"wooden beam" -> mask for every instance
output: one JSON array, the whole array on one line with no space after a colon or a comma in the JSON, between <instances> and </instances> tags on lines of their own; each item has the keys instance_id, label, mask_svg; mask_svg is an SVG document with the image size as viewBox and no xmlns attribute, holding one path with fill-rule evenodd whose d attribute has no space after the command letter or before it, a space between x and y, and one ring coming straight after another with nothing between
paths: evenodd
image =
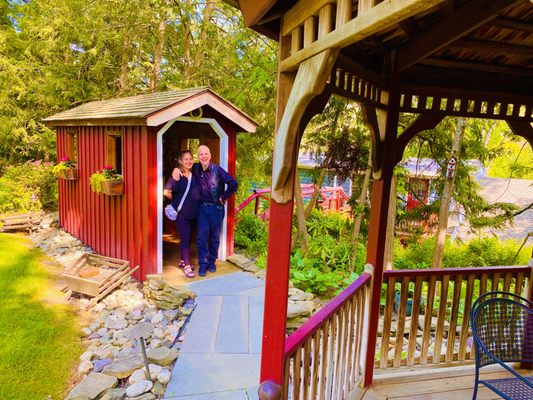
<instances>
[{"instance_id":1,"label":"wooden beam","mask_svg":"<svg viewBox=\"0 0 533 400\"><path fill-rule=\"evenodd\" d=\"M494 55L494 53L498 54L515 55L527 57L531 57L533 51L532 46L515 44L513 43L499 42L475 39L462 39L450 44L450 47L456 48L477 50L478 51L486 51Z\"/></svg>"},{"instance_id":2,"label":"wooden beam","mask_svg":"<svg viewBox=\"0 0 533 400\"><path fill-rule=\"evenodd\" d=\"M439 67L457 69L461 69L477 71L494 73L517 76L524 77L533 77L533 70L528 68L523 68L501 65L493 65L485 63L480 63L456 60L448 60L437 58L426 58L419 63L422 65L435 66Z\"/></svg>"},{"instance_id":3,"label":"wooden beam","mask_svg":"<svg viewBox=\"0 0 533 400\"><path fill-rule=\"evenodd\" d=\"M335 30L293 55L280 62L280 71L292 71L297 69L300 63L321 52L327 49L334 48L343 48L362 40L378 32L388 29L403 20L431 8L444 0L428 0L424 1L416 0L386 0L369 9Z\"/></svg>"},{"instance_id":4,"label":"wooden beam","mask_svg":"<svg viewBox=\"0 0 533 400\"><path fill-rule=\"evenodd\" d=\"M296 165L297 151L299 140L298 133L301 119L312 99L323 92L337 56L338 52L331 50L327 50L302 63L297 73L292 90L290 94L275 138L272 173L272 191L271 198L280 204L284 204L293 199L293 186L289 179Z\"/></svg>"},{"instance_id":5,"label":"wooden beam","mask_svg":"<svg viewBox=\"0 0 533 400\"><path fill-rule=\"evenodd\" d=\"M523 121L519 121L507 120L506 122L511 129L514 134L524 137L529 143L533 150L533 125L529 122Z\"/></svg>"},{"instance_id":6,"label":"wooden beam","mask_svg":"<svg viewBox=\"0 0 533 400\"><path fill-rule=\"evenodd\" d=\"M386 86L385 80L371 68L342 54L340 54L337 59L336 67L339 67L349 72L354 74L356 76L372 83L383 88Z\"/></svg>"},{"instance_id":7,"label":"wooden beam","mask_svg":"<svg viewBox=\"0 0 533 400\"><path fill-rule=\"evenodd\" d=\"M265 14L273 7L277 0L239 0L239 6L241 10L245 24L250 27L258 23Z\"/></svg>"},{"instance_id":8,"label":"wooden beam","mask_svg":"<svg viewBox=\"0 0 533 400\"><path fill-rule=\"evenodd\" d=\"M459 38L466 35L497 16L501 12L513 4L517 1L501 0L488 1L484 0L474 0L457 10L449 13L446 17L423 32L419 35L413 38L406 44L398 48L398 66L400 71L404 71L421 60L427 57L450 44Z\"/></svg>"},{"instance_id":9,"label":"wooden beam","mask_svg":"<svg viewBox=\"0 0 533 400\"><path fill-rule=\"evenodd\" d=\"M404 130L402 134L398 137L396 143L395 160L395 164L398 164L402 159L404 150L411 139L415 137L418 133L423 131L435 128L440 122L444 117L444 115L433 115L423 114L418 117L409 127Z\"/></svg>"},{"instance_id":10,"label":"wooden beam","mask_svg":"<svg viewBox=\"0 0 533 400\"><path fill-rule=\"evenodd\" d=\"M529 33L533 32L533 25L530 23L517 20L510 18L503 17L499 17L490 21L489 24L496 27L512 30L518 31L529 32Z\"/></svg>"}]
</instances>

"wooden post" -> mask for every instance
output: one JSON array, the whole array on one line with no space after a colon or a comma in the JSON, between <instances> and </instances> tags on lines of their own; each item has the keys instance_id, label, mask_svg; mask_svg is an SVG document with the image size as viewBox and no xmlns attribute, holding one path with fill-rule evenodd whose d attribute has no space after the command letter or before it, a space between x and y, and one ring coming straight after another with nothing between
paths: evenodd
<instances>
[{"instance_id":1,"label":"wooden post","mask_svg":"<svg viewBox=\"0 0 533 400\"><path fill-rule=\"evenodd\" d=\"M365 117L373 136L373 151L376 152L372 158L374 171L374 182L372 187L370 216L367 249L367 263L374 266L371 294L370 313L367 334L367 344L363 385L367 388L372 382L379 316L381 291L383 276L387 226L387 218L392 176L394 164L394 149L397 133L400 100L399 77L393 75L392 86L388 94L388 106L386 111L376 116L371 108L366 108Z\"/></svg>"}]
</instances>

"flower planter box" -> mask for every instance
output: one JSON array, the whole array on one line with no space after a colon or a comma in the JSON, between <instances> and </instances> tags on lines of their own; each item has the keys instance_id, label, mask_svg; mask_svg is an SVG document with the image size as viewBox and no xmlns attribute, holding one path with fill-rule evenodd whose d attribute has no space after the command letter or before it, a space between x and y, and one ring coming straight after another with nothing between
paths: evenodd
<instances>
[{"instance_id":1,"label":"flower planter box","mask_svg":"<svg viewBox=\"0 0 533 400\"><path fill-rule=\"evenodd\" d=\"M63 274L67 286L71 291L84 294L100 300L125 281L138 267L132 270L128 261L88 253L83 255L71 266L67 268Z\"/></svg>"},{"instance_id":2,"label":"flower planter box","mask_svg":"<svg viewBox=\"0 0 533 400\"><path fill-rule=\"evenodd\" d=\"M62 179L67 180L77 180L78 178L78 169L76 168L70 168L68 169L63 169L59 171L58 170L57 176Z\"/></svg>"},{"instance_id":3,"label":"flower planter box","mask_svg":"<svg viewBox=\"0 0 533 400\"><path fill-rule=\"evenodd\" d=\"M124 184L123 180L110 180L102 182L101 187L102 185L102 193L108 195L112 196L116 195L120 195L124 194Z\"/></svg>"}]
</instances>

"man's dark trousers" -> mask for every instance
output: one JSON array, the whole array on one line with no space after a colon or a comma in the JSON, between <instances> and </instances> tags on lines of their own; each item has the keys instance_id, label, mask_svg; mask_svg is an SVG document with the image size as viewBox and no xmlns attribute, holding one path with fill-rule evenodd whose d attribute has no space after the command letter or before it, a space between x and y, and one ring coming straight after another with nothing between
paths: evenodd
<instances>
[{"instance_id":1,"label":"man's dark trousers","mask_svg":"<svg viewBox=\"0 0 533 400\"><path fill-rule=\"evenodd\" d=\"M214 203L201 203L198 218L198 226L197 245L199 261L199 273L204 275L207 270L214 272L215 270L215 261L218 256L218 251L220 239L220 235L224 214L224 206Z\"/></svg>"}]
</instances>

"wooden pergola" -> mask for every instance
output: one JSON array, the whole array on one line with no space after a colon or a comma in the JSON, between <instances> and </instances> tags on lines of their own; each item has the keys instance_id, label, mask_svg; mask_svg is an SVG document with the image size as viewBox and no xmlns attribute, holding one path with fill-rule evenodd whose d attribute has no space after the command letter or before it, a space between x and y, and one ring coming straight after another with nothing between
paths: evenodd
<instances>
[{"instance_id":1,"label":"wooden pergola","mask_svg":"<svg viewBox=\"0 0 533 400\"><path fill-rule=\"evenodd\" d=\"M373 266L367 324L365 329L363 386L368 386L372 381L383 276L383 263L390 187L393 168L400 160L407 143L421 131L433 128L446 116L505 120L515 134L522 136L533 145L533 4L527 0L243 0L227 2L241 9L247 26L279 42L276 124L272 179L272 201L270 217L261 380L281 383L284 379L285 330L294 182L300 140L307 124L315 114L321 113L330 96L334 94L359 102L372 136L373 183L367 254L367 263ZM416 114L418 118L399 135L398 124L400 112Z\"/></svg>"}]
</instances>

